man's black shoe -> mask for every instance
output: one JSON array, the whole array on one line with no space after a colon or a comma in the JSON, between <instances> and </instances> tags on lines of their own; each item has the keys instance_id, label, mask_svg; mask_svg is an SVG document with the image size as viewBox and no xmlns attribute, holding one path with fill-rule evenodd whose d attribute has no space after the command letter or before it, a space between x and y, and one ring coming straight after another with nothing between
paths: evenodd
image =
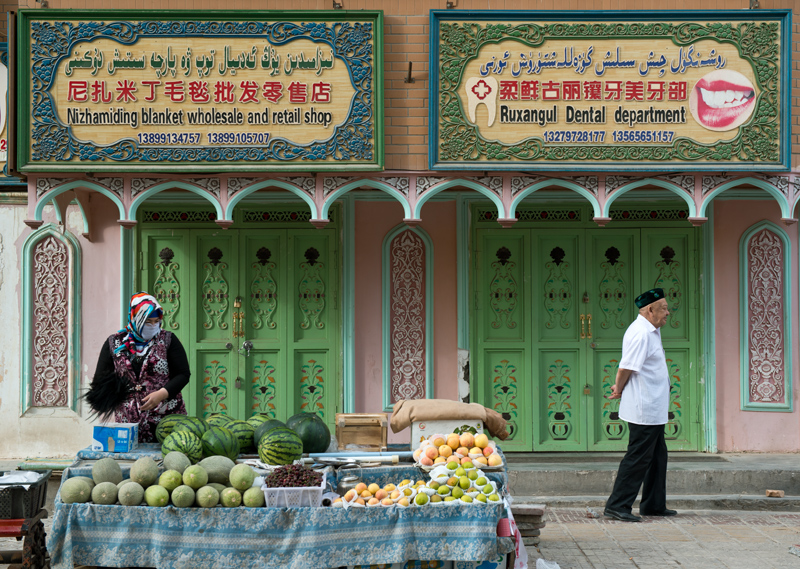
<instances>
[{"instance_id":1,"label":"man's black shoe","mask_svg":"<svg viewBox=\"0 0 800 569\"><path fill-rule=\"evenodd\" d=\"M664 517L669 516L674 516L678 514L677 510L665 509L660 512L645 512L640 510L640 515L645 516L660 516Z\"/></svg>"},{"instance_id":2,"label":"man's black shoe","mask_svg":"<svg viewBox=\"0 0 800 569\"><path fill-rule=\"evenodd\" d=\"M611 518L619 521L628 522L641 522L642 518L639 517L630 513L614 511L607 508L604 511L604 515Z\"/></svg>"}]
</instances>

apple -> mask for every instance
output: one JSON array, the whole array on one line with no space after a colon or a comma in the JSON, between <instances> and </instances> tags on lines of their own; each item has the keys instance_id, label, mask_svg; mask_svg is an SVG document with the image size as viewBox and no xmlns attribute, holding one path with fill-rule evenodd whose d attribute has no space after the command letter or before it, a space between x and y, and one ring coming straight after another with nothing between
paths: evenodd
<instances>
[{"instance_id":1,"label":"apple","mask_svg":"<svg viewBox=\"0 0 800 569\"><path fill-rule=\"evenodd\" d=\"M489 443L488 435L481 433L474 437L474 446L482 449L487 447Z\"/></svg>"}]
</instances>

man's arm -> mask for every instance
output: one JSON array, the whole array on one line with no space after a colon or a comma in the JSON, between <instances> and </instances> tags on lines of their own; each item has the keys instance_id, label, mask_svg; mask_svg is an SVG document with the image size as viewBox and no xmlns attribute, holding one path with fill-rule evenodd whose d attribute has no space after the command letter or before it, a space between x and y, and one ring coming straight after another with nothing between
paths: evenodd
<instances>
[{"instance_id":1,"label":"man's arm","mask_svg":"<svg viewBox=\"0 0 800 569\"><path fill-rule=\"evenodd\" d=\"M612 388L612 393L608 397L608 399L617 399L621 398L622 392L630 377L633 372L633 370L626 369L622 368L618 368L615 385Z\"/></svg>"}]
</instances>

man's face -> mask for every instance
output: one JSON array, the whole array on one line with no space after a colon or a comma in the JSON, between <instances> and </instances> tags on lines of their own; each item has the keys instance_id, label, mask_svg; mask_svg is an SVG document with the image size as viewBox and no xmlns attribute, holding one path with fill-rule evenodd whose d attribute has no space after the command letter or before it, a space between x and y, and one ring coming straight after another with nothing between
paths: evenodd
<instances>
[{"instance_id":1,"label":"man's face","mask_svg":"<svg viewBox=\"0 0 800 569\"><path fill-rule=\"evenodd\" d=\"M649 320L657 329L665 325L669 312L667 300L663 298L649 305L651 318Z\"/></svg>"}]
</instances>

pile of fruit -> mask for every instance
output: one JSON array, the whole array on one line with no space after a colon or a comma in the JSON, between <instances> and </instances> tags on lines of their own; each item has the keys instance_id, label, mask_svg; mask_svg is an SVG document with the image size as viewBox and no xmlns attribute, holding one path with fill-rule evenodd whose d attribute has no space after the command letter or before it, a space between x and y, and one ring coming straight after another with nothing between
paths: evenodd
<instances>
[{"instance_id":1,"label":"pile of fruit","mask_svg":"<svg viewBox=\"0 0 800 569\"><path fill-rule=\"evenodd\" d=\"M150 457L139 458L131 467L129 478L125 479L118 463L113 458L103 458L93 465L91 478L86 476L71 477L64 481L60 490L61 499L65 504L91 502L102 505L113 505L165 507L170 504L178 508L197 507L211 508L220 504L224 507L264 507L265 500L262 488L253 486L257 474L250 466L243 464L236 465L231 459L223 456L211 456L192 466L190 458L180 452L170 452L164 458L164 472L160 473L156 462Z\"/></svg>"},{"instance_id":2,"label":"pile of fruit","mask_svg":"<svg viewBox=\"0 0 800 569\"><path fill-rule=\"evenodd\" d=\"M298 464L279 467L265 477L265 485L270 488L287 488L310 487L320 487L324 475Z\"/></svg>"},{"instance_id":3,"label":"pile of fruit","mask_svg":"<svg viewBox=\"0 0 800 569\"><path fill-rule=\"evenodd\" d=\"M330 431L320 417L313 413L300 413L291 417L286 423L261 415L256 415L245 421L236 420L222 414L212 414L207 420L183 415L168 415L159 422L156 431L156 438L162 445L162 454L166 456L169 452L179 452L187 456L193 464L211 456L222 456L234 460L242 453L258 452L261 461L269 465L282 465L291 464L305 453L325 452L331 441Z\"/></svg>"},{"instance_id":4,"label":"pile of fruit","mask_svg":"<svg viewBox=\"0 0 800 569\"><path fill-rule=\"evenodd\" d=\"M377 484L360 483L342 497L335 500L332 505L336 507L390 507L394 506L401 507L469 503L483 504L502 501L496 483L488 479L485 474L470 462L462 464L452 461L445 466L439 467L430 472L430 478L427 482L423 480L416 481L404 480L398 484L387 484L382 488Z\"/></svg>"},{"instance_id":5,"label":"pile of fruit","mask_svg":"<svg viewBox=\"0 0 800 569\"><path fill-rule=\"evenodd\" d=\"M436 465L455 463L463 465L469 462L476 465L494 467L502 466L503 462L500 454L496 452L496 445L484 434L474 435L468 432L461 434L452 433L448 435L433 435L422 441L417 449L413 452L413 457L416 464L423 467L432 467Z\"/></svg>"}]
</instances>

